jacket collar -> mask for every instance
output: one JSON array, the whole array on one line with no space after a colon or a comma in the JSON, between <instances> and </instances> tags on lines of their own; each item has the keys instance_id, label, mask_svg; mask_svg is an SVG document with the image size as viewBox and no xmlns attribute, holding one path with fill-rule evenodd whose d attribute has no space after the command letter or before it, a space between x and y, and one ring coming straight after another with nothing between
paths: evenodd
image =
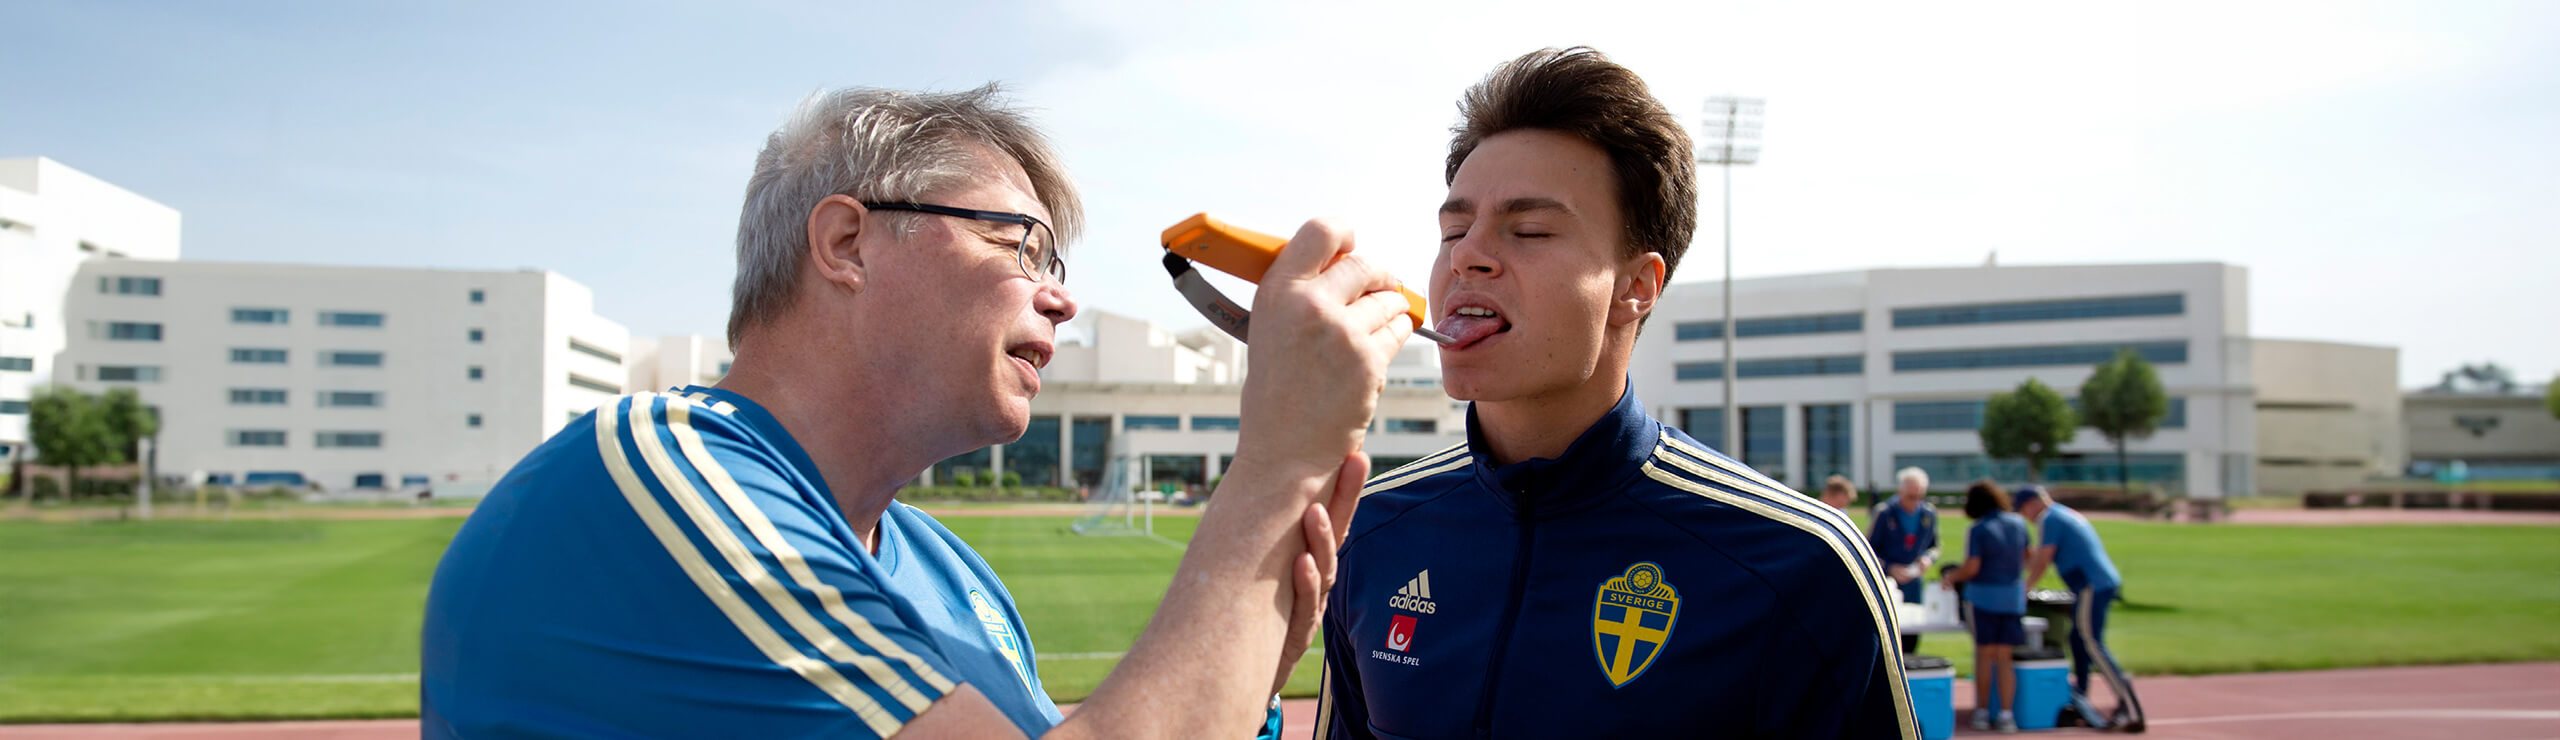
<instances>
[{"instance_id":1,"label":"jacket collar","mask_svg":"<svg viewBox=\"0 0 2560 740\"><path fill-rule=\"evenodd\" d=\"M1468 444L1476 463L1471 467L1478 481L1508 508L1516 512L1526 509L1536 518L1565 513L1601 500L1635 476L1655 451L1660 426L1643 412L1630 380L1615 406L1586 430L1557 458L1537 458L1496 467L1490 457L1474 404L1470 404L1467 416Z\"/></svg>"}]
</instances>

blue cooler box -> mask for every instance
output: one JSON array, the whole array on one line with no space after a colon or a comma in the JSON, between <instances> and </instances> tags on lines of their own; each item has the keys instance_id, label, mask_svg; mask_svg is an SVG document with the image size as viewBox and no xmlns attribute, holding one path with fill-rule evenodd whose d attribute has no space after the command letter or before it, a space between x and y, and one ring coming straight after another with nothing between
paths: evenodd
<instances>
[{"instance_id":1,"label":"blue cooler box","mask_svg":"<svg viewBox=\"0 0 2560 740\"><path fill-rule=\"evenodd\" d=\"M2021 649L2016 654L2016 670L2019 684L2014 719L2021 730L2048 729L2055 727L2058 714L2070 701L2069 669L2071 663L2058 651L2047 649Z\"/></svg>"},{"instance_id":2,"label":"blue cooler box","mask_svg":"<svg viewBox=\"0 0 2560 740\"><path fill-rule=\"evenodd\" d=\"M1937 656L1909 655L1902 660L1912 705L1920 725L1923 740L1945 740L1952 736L1955 725L1955 715L1952 702L1954 672L1948 660Z\"/></svg>"}]
</instances>

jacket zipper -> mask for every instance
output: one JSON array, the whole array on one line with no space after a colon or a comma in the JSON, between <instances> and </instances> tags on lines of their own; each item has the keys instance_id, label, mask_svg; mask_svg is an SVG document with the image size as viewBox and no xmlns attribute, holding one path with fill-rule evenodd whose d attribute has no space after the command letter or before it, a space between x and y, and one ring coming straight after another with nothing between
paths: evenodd
<instances>
[{"instance_id":1,"label":"jacket zipper","mask_svg":"<svg viewBox=\"0 0 2560 740\"><path fill-rule=\"evenodd\" d=\"M1521 521L1510 586L1508 605L1497 630L1480 695L1475 721L1477 737L1491 737L1490 725L1494 696L1499 683L1507 647L1522 603L1535 530L1534 500L1527 496L1514 495L1519 502L1518 515Z\"/></svg>"}]
</instances>

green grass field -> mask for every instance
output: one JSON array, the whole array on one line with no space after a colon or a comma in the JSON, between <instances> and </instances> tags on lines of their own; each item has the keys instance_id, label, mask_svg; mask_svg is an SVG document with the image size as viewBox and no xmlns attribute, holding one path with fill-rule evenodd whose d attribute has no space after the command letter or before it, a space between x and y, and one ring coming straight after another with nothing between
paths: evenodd
<instances>
[{"instance_id":1,"label":"green grass field","mask_svg":"<svg viewBox=\"0 0 2560 740\"><path fill-rule=\"evenodd\" d=\"M0 721L406 716L416 711L417 634L427 578L460 519L51 523L0 521ZM2111 642L2138 673L2190 673L2391 664L2560 659L2560 528L2514 526L2263 527L2103 521L2098 524L2127 575L2130 605L2119 605ZM1141 537L1076 537L1063 517L954 517L944 522L981 550L1021 603L1048 688L1062 702L1083 697L1106 673L1149 616L1181 552L1174 543ZM1970 642L1951 634L1928 637L1922 651L1969 663ZM1187 539L1194 519L1159 518L1157 530L1175 543ZM1292 684L1293 693L1311 693L1316 673L1311 655ZM1963 521L1948 519L1948 552L1961 552Z\"/></svg>"}]
</instances>

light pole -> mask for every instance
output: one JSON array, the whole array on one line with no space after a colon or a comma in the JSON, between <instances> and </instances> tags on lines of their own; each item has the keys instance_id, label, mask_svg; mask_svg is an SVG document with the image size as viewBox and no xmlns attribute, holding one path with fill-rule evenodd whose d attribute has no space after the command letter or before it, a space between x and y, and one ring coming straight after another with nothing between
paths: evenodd
<instances>
[{"instance_id":1,"label":"light pole","mask_svg":"<svg viewBox=\"0 0 2560 740\"><path fill-rule=\"evenodd\" d=\"M1754 164L1759 156L1759 142L1764 104L1762 99L1726 96L1708 98L1699 151L1699 164L1722 167L1723 173L1724 280L1722 292L1723 308L1723 411L1723 450L1729 454L1741 450L1740 412L1736 405L1735 323L1733 301L1731 172L1734 166Z\"/></svg>"}]
</instances>

